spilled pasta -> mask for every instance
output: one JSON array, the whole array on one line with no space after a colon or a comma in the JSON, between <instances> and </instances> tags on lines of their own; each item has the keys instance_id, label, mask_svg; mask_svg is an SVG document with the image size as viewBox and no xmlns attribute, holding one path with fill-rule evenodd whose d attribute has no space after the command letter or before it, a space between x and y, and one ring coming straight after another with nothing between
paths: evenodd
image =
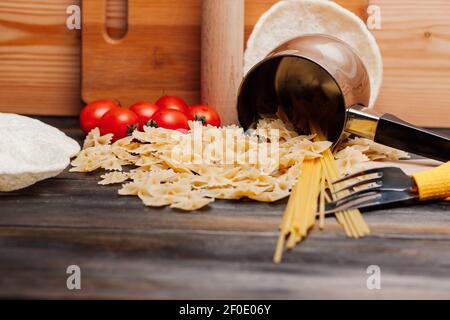
<instances>
[{"instance_id":1,"label":"spilled pasta","mask_svg":"<svg viewBox=\"0 0 450 320\"><path fill-rule=\"evenodd\" d=\"M372 159L389 159L406 157L404 153L361 139L348 139L334 155L330 149L331 145L317 129L309 136L298 135L289 125L277 118L260 119L254 132L244 132L242 128L234 126L219 128L209 126L203 127L200 122L190 122L190 132L186 133L160 128L144 127L144 131L134 131L130 136L112 143L112 135L101 136L98 129L92 130L86 138L83 149L72 162L71 172L84 172L105 171L99 185L121 185L117 192L124 196L136 196L147 206L160 207L165 206L186 211L194 211L209 205L217 199L236 200L245 198L263 202L274 202L290 196L280 227L280 235L274 261L280 262L284 248L292 248L305 238L318 219L319 228L323 229L325 222L324 211L325 201L330 200L326 189L333 191L332 181L343 175L363 168ZM358 210L338 212L335 217L348 236L356 238L369 234L369 229ZM180 152L194 143L202 143L202 148L193 148L188 156ZM231 146L225 145L218 138L231 137L235 143ZM258 162L249 161L261 148L269 151L258 155ZM271 129L279 133L275 136L266 135Z\"/></svg>"}]
</instances>

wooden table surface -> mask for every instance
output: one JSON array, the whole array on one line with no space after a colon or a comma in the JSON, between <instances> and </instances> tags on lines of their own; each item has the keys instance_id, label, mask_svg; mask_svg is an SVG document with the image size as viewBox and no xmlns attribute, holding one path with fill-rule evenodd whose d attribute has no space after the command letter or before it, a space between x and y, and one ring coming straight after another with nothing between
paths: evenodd
<instances>
[{"instance_id":1,"label":"wooden table surface","mask_svg":"<svg viewBox=\"0 0 450 320\"><path fill-rule=\"evenodd\" d=\"M227 299L382 298L450 298L450 204L441 202L365 212L365 217L373 232L372 236L359 240L347 239L333 218L327 218L325 232L314 231L309 238L292 252L285 254L282 265L272 264L272 258L277 238L277 226L285 206L285 200L275 204L244 202L217 201L208 209L195 213L181 213L168 209L153 209L144 207L138 198L118 197L116 186L97 186L98 174L86 175L65 172L59 176L18 192L0 194L0 298L117 298L198 299L223 298ZM47 122L57 126L81 142L82 137L74 118L43 118ZM69 291L66 286L68 265L78 265L81 269L81 290ZM381 267L381 290L368 290L366 284L368 278L367 269L371 264Z\"/></svg>"}]
</instances>

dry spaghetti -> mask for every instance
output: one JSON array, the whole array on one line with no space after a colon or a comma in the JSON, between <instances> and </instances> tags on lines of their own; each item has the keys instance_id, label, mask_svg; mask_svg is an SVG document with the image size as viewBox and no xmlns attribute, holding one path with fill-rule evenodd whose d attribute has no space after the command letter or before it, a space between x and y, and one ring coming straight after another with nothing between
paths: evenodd
<instances>
[{"instance_id":1,"label":"dry spaghetti","mask_svg":"<svg viewBox=\"0 0 450 320\"><path fill-rule=\"evenodd\" d=\"M342 177L339 173L335 159L330 149L326 149L322 154L321 158L305 160L301 165L301 172L289 198L287 207L280 226L280 233L274 257L274 263L280 263L282 258L282 253L285 248L292 249L307 236L309 231L315 226L317 218L317 213L319 213L319 228L323 229L325 225L325 201L336 200L335 187L332 182ZM371 233L359 210L347 210L349 211L337 212L335 216L344 229L347 236L355 238L360 238ZM321 141L326 140L324 136L317 127L311 125L312 131L316 136L314 141ZM327 186L330 190L331 198L326 191Z\"/></svg>"}]
</instances>

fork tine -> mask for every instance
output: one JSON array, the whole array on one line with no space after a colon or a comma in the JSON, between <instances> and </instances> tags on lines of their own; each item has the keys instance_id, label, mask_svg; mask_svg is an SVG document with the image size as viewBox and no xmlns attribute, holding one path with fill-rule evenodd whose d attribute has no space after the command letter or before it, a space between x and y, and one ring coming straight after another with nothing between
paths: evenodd
<instances>
[{"instance_id":1,"label":"fork tine","mask_svg":"<svg viewBox=\"0 0 450 320\"><path fill-rule=\"evenodd\" d=\"M335 194L348 190L346 191L349 191L353 188L371 183L380 183L381 185L379 186L382 186L382 180L380 176L377 176L377 177L369 179L356 182L350 185L344 187L332 193Z\"/></svg>"},{"instance_id":2,"label":"fork tine","mask_svg":"<svg viewBox=\"0 0 450 320\"><path fill-rule=\"evenodd\" d=\"M336 184L356 178L367 175L375 173L378 173L383 174L383 172L384 168L374 168L372 169L371 169L359 172L342 178L338 180L332 182L332 184Z\"/></svg>"},{"instance_id":3,"label":"fork tine","mask_svg":"<svg viewBox=\"0 0 450 320\"><path fill-rule=\"evenodd\" d=\"M360 197L364 194L367 193L372 192L379 189L381 186L382 188L382 184L376 184L376 185L360 190L349 193L349 194L335 200L334 201L338 203L342 201L346 201L347 200L351 201L352 199L356 199Z\"/></svg>"},{"instance_id":4,"label":"fork tine","mask_svg":"<svg viewBox=\"0 0 450 320\"><path fill-rule=\"evenodd\" d=\"M341 203L338 201L327 203L325 212L326 214L333 213L341 211L345 211L356 207L359 208L369 207L378 204L378 201L381 196L381 194L377 192L370 192L366 194L353 200L348 200Z\"/></svg>"}]
</instances>

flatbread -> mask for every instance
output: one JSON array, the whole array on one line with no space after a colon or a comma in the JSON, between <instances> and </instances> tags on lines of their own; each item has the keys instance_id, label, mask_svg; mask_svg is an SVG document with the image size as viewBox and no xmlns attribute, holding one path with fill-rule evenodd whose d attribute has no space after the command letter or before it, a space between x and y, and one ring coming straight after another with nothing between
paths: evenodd
<instances>
[{"instance_id":1,"label":"flatbread","mask_svg":"<svg viewBox=\"0 0 450 320\"><path fill-rule=\"evenodd\" d=\"M56 176L64 170L69 164L70 158L74 156L80 151L80 147L76 141L68 137L61 131L38 120L18 115L12 114L0 113L0 192L6 192L21 189L31 185L41 180Z\"/></svg>"},{"instance_id":2,"label":"flatbread","mask_svg":"<svg viewBox=\"0 0 450 320\"><path fill-rule=\"evenodd\" d=\"M298 36L317 33L331 35L344 41L353 48L362 59L368 71L371 85L371 95L369 107L373 107L379 94L383 75L383 65L381 53L375 39L362 20L350 11L331 1L323 0L285 0L277 3L261 16L248 40L245 56L244 72L246 73L256 64L265 58L268 54L282 43Z\"/></svg>"}]
</instances>

